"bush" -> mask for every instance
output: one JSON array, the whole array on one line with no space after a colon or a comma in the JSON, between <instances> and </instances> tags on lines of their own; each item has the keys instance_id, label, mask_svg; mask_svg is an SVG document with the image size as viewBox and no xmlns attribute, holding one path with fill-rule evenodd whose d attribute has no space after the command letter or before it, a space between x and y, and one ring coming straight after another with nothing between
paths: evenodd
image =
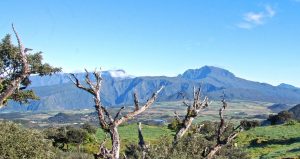
<instances>
[{"instance_id":1,"label":"bush","mask_svg":"<svg viewBox=\"0 0 300 159\"><path fill-rule=\"evenodd\" d=\"M178 119L174 118L173 118L171 122L170 123L169 125L168 123L168 129L175 131L176 131L180 128L182 124Z\"/></svg>"},{"instance_id":2,"label":"bush","mask_svg":"<svg viewBox=\"0 0 300 159\"><path fill-rule=\"evenodd\" d=\"M55 149L51 146L51 142L49 140L45 140L43 135L39 132L35 130L27 129L23 128L20 126L14 123L10 122L0 122L0 150L1 158L17 159L20 158L41 158L45 159L54 158L55 156Z\"/></svg>"},{"instance_id":3,"label":"bush","mask_svg":"<svg viewBox=\"0 0 300 159\"><path fill-rule=\"evenodd\" d=\"M242 120L240 123L243 128L243 129L248 130L254 128L258 126L260 126L260 122L257 120L251 120L253 121L246 120Z\"/></svg>"},{"instance_id":4,"label":"bush","mask_svg":"<svg viewBox=\"0 0 300 159\"><path fill-rule=\"evenodd\" d=\"M96 133L97 129L96 127L88 123L85 123L80 127L85 130L89 133L94 134Z\"/></svg>"},{"instance_id":5,"label":"bush","mask_svg":"<svg viewBox=\"0 0 300 159\"><path fill-rule=\"evenodd\" d=\"M80 149L80 145L85 142L93 142L95 139L91 136L88 133L85 129L77 128L71 126L67 126L65 127L53 128L49 128L43 131L47 139L51 139L53 142L53 146L57 147L63 150L65 148L65 144L67 147L67 151L68 149L68 144L73 144L77 145L78 152Z\"/></svg>"},{"instance_id":6,"label":"bush","mask_svg":"<svg viewBox=\"0 0 300 159\"><path fill-rule=\"evenodd\" d=\"M293 116L293 114L287 111L283 111L281 112L280 112L276 115L270 115L268 119L267 120L271 122L272 125L281 124L285 123L287 121L291 120Z\"/></svg>"},{"instance_id":7,"label":"bush","mask_svg":"<svg viewBox=\"0 0 300 159\"><path fill-rule=\"evenodd\" d=\"M286 122L285 125L295 125L299 122L295 120L294 120L290 120Z\"/></svg>"}]
</instances>

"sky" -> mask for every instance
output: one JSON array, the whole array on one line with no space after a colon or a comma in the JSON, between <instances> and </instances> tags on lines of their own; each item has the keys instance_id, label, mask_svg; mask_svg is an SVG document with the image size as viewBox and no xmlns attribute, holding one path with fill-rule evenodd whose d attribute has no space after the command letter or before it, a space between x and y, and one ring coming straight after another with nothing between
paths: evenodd
<instances>
[{"instance_id":1,"label":"sky","mask_svg":"<svg viewBox=\"0 0 300 159\"><path fill-rule=\"evenodd\" d=\"M281 83L287 83L300 87L300 0L176 0L87 0L0 0L0 37L3 38L7 34L12 34L11 23L13 23L20 35L25 46L43 52L44 61L56 66L62 67L64 72L72 72L86 69L90 70L100 67L104 70L123 69L129 74L137 76L148 75L157 75L176 76L188 69L196 69L205 65L221 67L232 72L237 76L245 79L277 85Z\"/></svg>"}]
</instances>

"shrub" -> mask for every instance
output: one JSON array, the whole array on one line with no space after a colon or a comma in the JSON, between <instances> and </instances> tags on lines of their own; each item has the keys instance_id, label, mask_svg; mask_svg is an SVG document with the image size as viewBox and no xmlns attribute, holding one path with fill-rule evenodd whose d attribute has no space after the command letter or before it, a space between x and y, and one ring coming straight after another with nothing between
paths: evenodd
<instances>
[{"instance_id":1,"label":"shrub","mask_svg":"<svg viewBox=\"0 0 300 159\"><path fill-rule=\"evenodd\" d=\"M260 122L257 120L251 120L253 121L246 120L242 120L240 123L243 128L243 129L248 130L254 128L258 126L260 126Z\"/></svg>"},{"instance_id":2,"label":"shrub","mask_svg":"<svg viewBox=\"0 0 300 159\"><path fill-rule=\"evenodd\" d=\"M286 122L285 125L295 125L299 122L295 120L294 120L290 120Z\"/></svg>"},{"instance_id":3,"label":"shrub","mask_svg":"<svg viewBox=\"0 0 300 159\"><path fill-rule=\"evenodd\" d=\"M53 142L53 146L63 149L65 148L65 145L67 145L67 150L68 148L68 144L76 144L77 146L78 152L80 149L80 145L85 142L93 142L95 139L91 136L88 133L85 129L77 128L71 126L67 126L65 127L53 128L49 128L43 131L47 139L51 139Z\"/></svg>"},{"instance_id":4,"label":"shrub","mask_svg":"<svg viewBox=\"0 0 300 159\"><path fill-rule=\"evenodd\" d=\"M173 143L172 144L173 139L167 136L161 137L158 142L154 145L150 145L145 158L149 159L155 158L158 159L193 159L195 158L200 159L204 158L203 155L205 149L209 148L215 145L215 136L217 129L218 124L213 122L208 122L207 120L202 128L198 131L192 130L185 136L179 140L174 148ZM230 144L230 145L226 146L220 150L217 154L216 158L244 159L248 158L244 152L234 146ZM141 158L142 154L141 148L137 145L132 145L126 146L125 154L128 159L136 159ZM229 123L228 130L232 130L233 125ZM231 131L227 131L229 132L224 133L224 136L229 135ZM194 125L193 127L198 129L199 125Z\"/></svg>"},{"instance_id":5,"label":"shrub","mask_svg":"<svg viewBox=\"0 0 300 159\"><path fill-rule=\"evenodd\" d=\"M174 118L173 118L171 122L170 123L169 125L168 123L168 129L175 131L176 131L180 128L182 124L178 119Z\"/></svg>"},{"instance_id":6,"label":"shrub","mask_svg":"<svg viewBox=\"0 0 300 159\"><path fill-rule=\"evenodd\" d=\"M36 130L26 129L14 123L10 122L0 122L0 153L2 158L16 159L21 158L41 158L45 159L54 158L55 156L54 148L51 146L51 142L49 140L45 140L43 135L39 132Z\"/></svg>"},{"instance_id":7,"label":"shrub","mask_svg":"<svg viewBox=\"0 0 300 159\"><path fill-rule=\"evenodd\" d=\"M97 129L96 127L88 123L85 123L80 127L85 130L89 133L94 134L96 133Z\"/></svg>"},{"instance_id":8,"label":"shrub","mask_svg":"<svg viewBox=\"0 0 300 159\"><path fill-rule=\"evenodd\" d=\"M271 122L272 125L278 124L282 124L287 121L292 119L293 115L293 114L287 111L283 111L281 112L280 112L276 115L270 115L268 119L267 120Z\"/></svg>"}]
</instances>

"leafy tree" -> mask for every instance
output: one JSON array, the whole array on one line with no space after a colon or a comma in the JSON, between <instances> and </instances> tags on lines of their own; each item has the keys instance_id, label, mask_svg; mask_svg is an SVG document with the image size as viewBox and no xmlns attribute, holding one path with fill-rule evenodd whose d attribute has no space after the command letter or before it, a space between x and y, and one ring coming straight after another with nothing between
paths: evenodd
<instances>
[{"instance_id":1,"label":"leafy tree","mask_svg":"<svg viewBox=\"0 0 300 159\"><path fill-rule=\"evenodd\" d=\"M69 128L67 132L67 139L69 143L72 143L77 145L78 151L79 153L80 149L80 145L88 138L88 132L86 130L78 128Z\"/></svg>"},{"instance_id":2,"label":"leafy tree","mask_svg":"<svg viewBox=\"0 0 300 159\"><path fill-rule=\"evenodd\" d=\"M44 130L44 133L47 139L51 139L53 143L53 146L57 147L63 150L66 148L69 149L69 145L67 144L76 144L79 152L80 148L80 145L86 141L88 142L92 142L96 140L95 139L89 135L87 131L84 129L80 128L76 128L72 126L63 126L65 127L53 128L46 128L48 129Z\"/></svg>"},{"instance_id":3,"label":"leafy tree","mask_svg":"<svg viewBox=\"0 0 300 159\"><path fill-rule=\"evenodd\" d=\"M96 127L88 123L85 123L80 127L85 130L89 133L94 134L96 133L97 129Z\"/></svg>"},{"instance_id":4,"label":"leafy tree","mask_svg":"<svg viewBox=\"0 0 300 159\"><path fill-rule=\"evenodd\" d=\"M51 143L49 140L45 140L43 135L39 132L36 130L32 130L23 128L17 124L10 122L0 122L0 158L8 159L31 158L41 158L45 159L54 158L55 156L55 151L53 147L52 148Z\"/></svg>"},{"instance_id":5,"label":"leafy tree","mask_svg":"<svg viewBox=\"0 0 300 159\"><path fill-rule=\"evenodd\" d=\"M57 147L61 149L64 149L65 145L67 145L68 141L67 134L67 128L65 127L61 127L59 128L48 128L44 130L45 138L50 139L52 140L53 144L53 146ZM68 147L67 148L68 150Z\"/></svg>"},{"instance_id":6,"label":"leafy tree","mask_svg":"<svg viewBox=\"0 0 300 159\"><path fill-rule=\"evenodd\" d=\"M239 123L242 125L240 126L244 128L242 129L248 130L254 128L258 126L260 126L260 122L257 120L251 120L253 121L247 120L243 120Z\"/></svg>"},{"instance_id":7,"label":"leafy tree","mask_svg":"<svg viewBox=\"0 0 300 159\"><path fill-rule=\"evenodd\" d=\"M291 112L286 111L282 111L280 112L276 115L270 115L268 119L267 120L271 122L272 125L279 124L283 124L283 123L292 119L293 115Z\"/></svg>"},{"instance_id":8,"label":"leafy tree","mask_svg":"<svg viewBox=\"0 0 300 159\"><path fill-rule=\"evenodd\" d=\"M18 46L13 45L12 43L10 34L5 36L0 43L0 104L0 108L6 105L7 101L10 99L23 103L28 103L30 99L39 99L32 90L25 90L31 83L28 77L32 74L36 74L41 76L48 75L61 71L61 68L53 67L47 63L42 62L43 58L42 56L42 52L38 52L33 54L26 54L33 49L24 48L18 35L13 26L12 26L18 42Z\"/></svg>"}]
</instances>

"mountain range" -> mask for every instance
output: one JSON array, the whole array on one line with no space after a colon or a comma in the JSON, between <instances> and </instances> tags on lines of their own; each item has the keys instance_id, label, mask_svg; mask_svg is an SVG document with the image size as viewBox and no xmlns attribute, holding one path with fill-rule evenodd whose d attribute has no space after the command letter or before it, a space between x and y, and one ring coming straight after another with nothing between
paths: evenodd
<instances>
[{"instance_id":1,"label":"mountain range","mask_svg":"<svg viewBox=\"0 0 300 159\"><path fill-rule=\"evenodd\" d=\"M237 77L229 71L221 68L210 66L205 66L198 69L190 69L175 77L157 76L149 76L135 77L127 74L124 70L102 71L103 82L101 92L101 97L103 105L108 106L121 106L133 104L133 93L137 92L140 102L145 102L161 85L166 86L159 96L158 101L175 101L182 100L182 93L188 100L192 98L193 87L202 85L202 94L212 99L219 100L224 90L227 99L234 100L238 100L261 101L275 103L280 103L293 104L300 103L300 88L295 87L287 84L281 84L277 86L273 86L269 84L251 81ZM29 89L33 89L41 99L37 101L33 101L28 105L21 106L17 103L10 101L9 105L0 111L40 111L59 110L82 109L93 109L93 99L89 94L75 87L70 81L67 73L60 73L50 76L30 76L32 83ZM85 73L76 73L77 77L84 82Z\"/></svg>"}]
</instances>

